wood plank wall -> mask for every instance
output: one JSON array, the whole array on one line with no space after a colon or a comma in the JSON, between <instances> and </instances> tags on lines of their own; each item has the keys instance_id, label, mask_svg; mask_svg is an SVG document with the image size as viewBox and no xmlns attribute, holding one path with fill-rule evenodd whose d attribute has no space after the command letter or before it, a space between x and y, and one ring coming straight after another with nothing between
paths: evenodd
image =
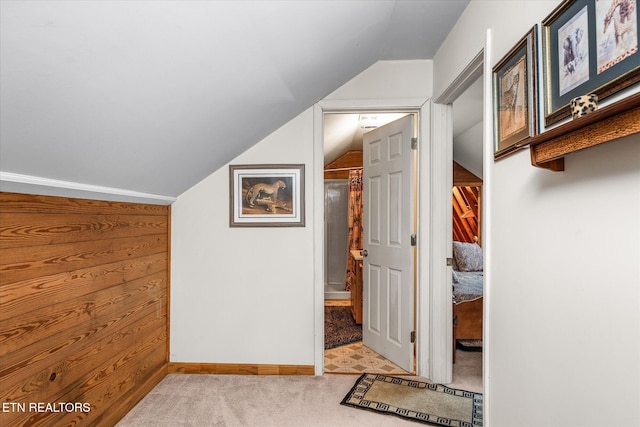
<instances>
[{"instance_id":1,"label":"wood plank wall","mask_svg":"<svg viewBox=\"0 0 640 427\"><path fill-rule=\"evenodd\" d=\"M352 150L354 151L349 151L325 166L324 179L349 179L349 168L362 168L363 164L363 151L359 150Z\"/></svg>"},{"instance_id":2,"label":"wood plank wall","mask_svg":"<svg viewBox=\"0 0 640 427\"><path fill-rule=\"evenodd\" d=\"M170 207L5 193L0 193L0 406L0 426L36 426L97 425L112 426L166 375L168 363L168 284Z\"/></svg>"}]
</instances>

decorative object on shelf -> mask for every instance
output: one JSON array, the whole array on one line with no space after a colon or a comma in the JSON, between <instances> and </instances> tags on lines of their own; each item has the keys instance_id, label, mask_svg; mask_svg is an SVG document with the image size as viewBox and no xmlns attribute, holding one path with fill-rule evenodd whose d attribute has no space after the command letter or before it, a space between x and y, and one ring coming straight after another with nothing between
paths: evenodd
<instances>
[{"instance_id":1,"label":"decorative object on shelf","mask_svg":"<svg viewBox=\"0 0 640 427\"><path fill-rule=\"evenodd\" d=\"M494 94L494 158L499 158L523 147L520 143L528 138L537 134L536 70L536 26L531 29L502 60L497 63L493 70Z\"/></svg>"},{"instance_id":2,"label":"decorative object on shelf","mask_svg":"<svg viewBox=\"0 0 640 427\"><path fill-rule=\"evenodd\" d=\"M542 22L544 87L544 115L545 127L553 124L571 115L570 100L586 93L594 93L602 100L640 81L640 53L638 53L638 30L640 23L636 0L566 0Z\"/></svg>"},{"instance_id":3,"label":"decorative object on shelf","mask_svg":"<svg viewBox=\"0 0 640 427\"><path fill-rule=\"evenodd\" d=\"M530 149L532 165L556 171L564 171L564 156L570 153L635 134L640 133L640 91L611 104L601 107L597 110L578 119L569 121L537 135L528 141Z\"/></svg>"},{"instance_id":4,"label":"decorative object on shelf","mask_svg":"<svg viewBox=\"0 0 640 427\"><path fill-rule=\"evenodd\" d=\"M597 94L589 94L577 97L571 100L571 107L572 115L573 119L579 118L589 113L597 110L598 106L598 98Z\"/></svg>"},{"instance_id":5,"label":"decorative object on shelf","mask_svg":"<svg viewBox=\"0 0 640 427\"><path fill-rule=\"evenodd\" d=\"M230 227L292 227L305 225L304 190L304 165L229 165L230 193Z\"/></svg>"}]
</instances>

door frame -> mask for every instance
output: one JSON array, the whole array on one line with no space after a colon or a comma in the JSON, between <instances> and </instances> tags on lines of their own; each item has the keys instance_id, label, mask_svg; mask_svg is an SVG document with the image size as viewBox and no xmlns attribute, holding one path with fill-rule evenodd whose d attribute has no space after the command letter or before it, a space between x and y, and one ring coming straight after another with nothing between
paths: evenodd
<instances>
[{"instance_id":1,"label":"door frame","mask_svg":"<svg viewBox=\"0 0 640 427\"><path fill-rule=\"evenodd\" d=\"M430 138L431 104L430 98L413 98L409 99L365 100L323 100L313 106L314 138L313 184L314 233L314 362L315 375L322 375L324 371L324 264L323 256L324 252L323 201L324 140L323 127L324 113L355 113L364 111L381 113L410 112L417 113L418 152L416 169L417 185L417 232L419 241L425 242L423 250L418 243L415 271L416 278L414 315L418 338L416 345L416 374L432 378L431 366L435 366L430 361L434 357L431 353L432 347L426 338L421 338L421 333L425 337L429 337L429 307L423 303L430 299L421 295L429 293L429 284L427 272L430 268L422 268L420 259L428 258L429 248L429 223L426 216L430 209L430 183L429 174L421 174L420 164L429 164L428 150ZM450 192L446 200L450 201Z\"/></svg>"},{"instance_id":2,"label":"door frame","mask_svg":"<svg viewBox=\"0 0 640 427\"><path fill-rule=\"evenodd\" d=\"M483 248L483 269L484 273L483 304L483 360L482 364L484 413L485 426L490 424L490 397L488 391L488 387L490 376L489 368L491 355L490 320L491 285L492 279L491 256L492 240L490 231L492 221L491 198L493 155L493 133L492 70L491 66L492 48L492 34L491 29L487 29L483 40L464 64L462 69L435 101L439 105L450 108L452 103L472 84L482 75L483 90L483 194L481 231ZM452 128L453 124L450 115L442 120L434 120L433 126L441 129L441 133ZM452 348L452 335L449 333L449 347ZM448 149L453 155L453 139ZM448 242L452 241L453 236L449 235ZM448 272L450 287L451 272Z\"/></svg>"},{"instance_id":3,"label":"door frame","mask_svg":"<svg viewBox=\"0 0 640 427\"><path fill-rule=\"evenodd\" d=\"M417 332L416 355L416 374L440 383L450 383L453 377L452 344L451 268L446 266L446 259L450 257L452 236L445 230L451 230L451 201L453 140L452 135L451 102L464 90L463 86L473 83L473 74L480 66L484 71L484 123L483 127L484 165L484 195L482 228L485 278L483 318L485 344L490 342L490 334L491 236L489 232L491 220L490 202L491 192L492 129L491 76L491 30L487 30L484 39L473 55L465 62L461 71L435 101L429 98L374 100L323 100L313 106L313 180L314 314L314 375L324 375L324 267L323 185L324 154L323 113L340 112L409 110L418 112L418 157L416 166L418 203L417 222L418 245L416 262L415 317ZM486 408L489 402L487 387L489 376L490 345L485 345L483 352L483 379ZM430 141L444 141L444 144L431 144Z\"/></svg>"}]
</instances>

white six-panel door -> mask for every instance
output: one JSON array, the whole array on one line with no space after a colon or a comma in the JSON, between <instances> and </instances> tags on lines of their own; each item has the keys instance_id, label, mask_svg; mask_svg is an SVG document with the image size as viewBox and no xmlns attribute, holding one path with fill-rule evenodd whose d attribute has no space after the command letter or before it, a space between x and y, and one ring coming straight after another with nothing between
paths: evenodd
<instances>
[{"instance_id":1,"label":"white six-panel door","mask_svg":"<svg viewBox=\"0 0 640 427\"><path fill-rule=\"evenodd\" d=\"M363 344L410 372L414 371L413 362L414 346L410 339L414 321L414 296L413 292L414 276L414 253L411 241L414 225L414 152L411 148L411 140L414 135L413 115L409 115L365 134L363 148L363 219L364 223L363 268Z\"/></svg>"}]
</instances>

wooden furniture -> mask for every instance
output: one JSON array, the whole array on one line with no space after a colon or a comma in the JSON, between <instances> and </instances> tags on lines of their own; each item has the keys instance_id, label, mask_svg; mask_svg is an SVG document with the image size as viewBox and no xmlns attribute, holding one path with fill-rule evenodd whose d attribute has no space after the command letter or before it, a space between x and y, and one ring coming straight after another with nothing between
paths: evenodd
<instances>
[{"instance_id":1,"label":"wooden furniture","mask_svg":"<svg viewBox=\"0 0 640 427\"><path fill-rule=\"evenodd\" d=\"M484 286L483 267L483 252L481 247L474 243L459 242L453 241L453 256L454 260L452 273L453 297L453 360L455 364L455 345L460 340L481 340L483 331L482 327L483 321L483 290Z\"/></svg>"},{"instance_id":2,"label":"wooden furniture","mask_svg":"<svg viewBox=\"0 0 640 427\"><path fill-rule=\"evenodd\" d=\"M351 287L350 291L351 297L351 311L356 323L361 325L362 321L363 302L362 295L362 278L363 258L360 250L350 250L350 261L351 265L349 269Z\"/></svg>"},{"instance_id":3,"label":"wooden furniture","mask_svg":"<svg viewBox=\"0 0 640 427\"><path fill-rule=\"evenodd\" d=\"M532 165L554 171L564 171L564 156L576 151L640 132L640 92L579 118L567 122L524 141L520 145L529 144Z\"/></svg>"},{"instance_id":4,"label":"wooden furniture","mask_svg":"<svg viewBox=\"0 0 640 427\"><path fill-rule=\"evenodd\" d=\"M483 181L458 163L454 162L453 173L453 237L454 241L481 244L481 219L482 211L481 206ZM456 346L457 340L477 340L482 339L483 301L482 292L482 278L478 277L477 296L453 301L453 335L452 339L453 351L453 362L455 363ZM455 295L458 286L454 281L453 286Z\"/></svg>"},{"instance_id":5,"label":"wooden furniture","mask_svg":"<svg viewBox=\"0 0 640 427\"><path fill-rule=\"evenodd\" d=\"M456 344L458 340L481 340L483 327L483 296L477 299L458 303L453 302L453 361L455 364Z\"/></svg>"}]
</instances>

